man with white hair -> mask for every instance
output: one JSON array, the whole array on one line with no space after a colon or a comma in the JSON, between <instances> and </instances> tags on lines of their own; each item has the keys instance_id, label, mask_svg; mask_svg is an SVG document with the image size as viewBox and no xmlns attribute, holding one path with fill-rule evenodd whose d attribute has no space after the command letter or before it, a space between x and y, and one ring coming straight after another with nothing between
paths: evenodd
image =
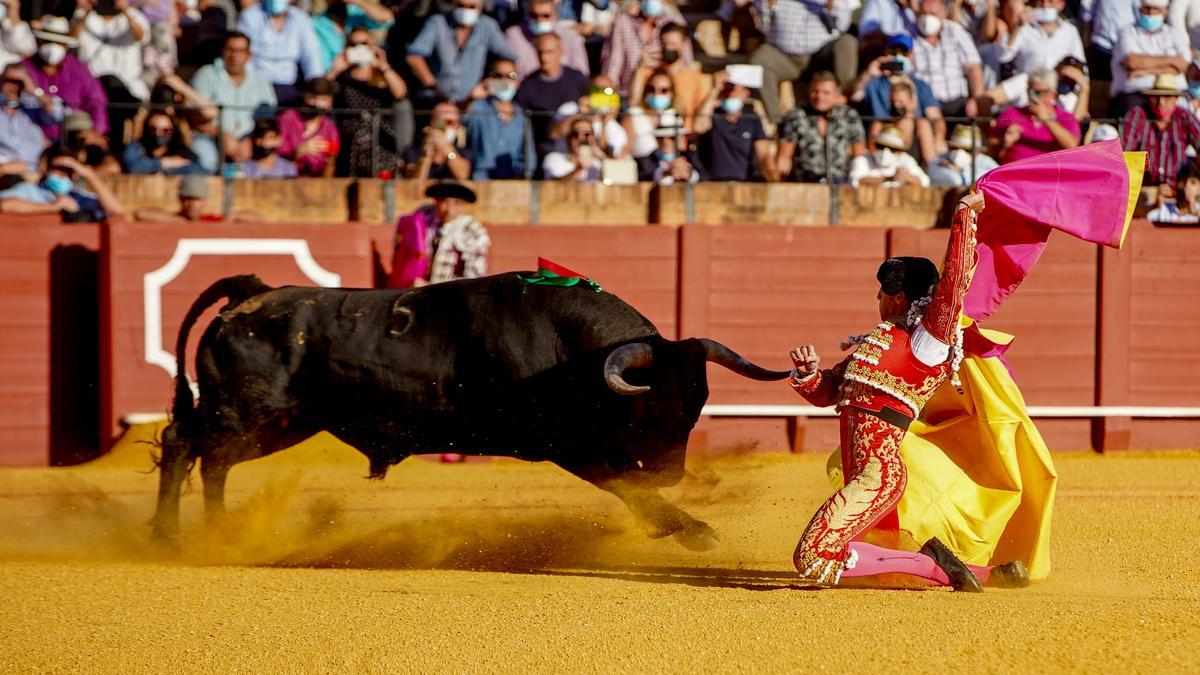
<instances>
[{"instance_id":1,"label":"man with white hair","mask_svg":"<svg viewBox=\"0 0 1200 675\"><path fill-rule=\"evenodd\" d=\"M1191 49L1185 34L1181 28L1165 24L1169 0L1140 0L1136 24L1125 28L1119 33L1111 60L1112 80L1111 92L1118 107L1115 112L1122 112L1145 102L1139 92L1154 85L1158 75L1167 74L1178 76L1181 91L1184 74L1191 57Z\"/></svg>"},{"instance_id":2,"label":"man with white hair","mask_svg":"<svg viewBox=\"0 0 1200 675\"><path fill-rule=\"evenodd\" d=\"M996 136L1002 144L999 155L1000 163L1004 164L1049 152L1077 147L1080 139L1080 126L1073 113L1061 107L1057 101L1058 77L1054 70L1040 69L1032 72L1028 79L1028 105L1006 109L997 119L994 127Z\"/></svg>"}]
</instances>

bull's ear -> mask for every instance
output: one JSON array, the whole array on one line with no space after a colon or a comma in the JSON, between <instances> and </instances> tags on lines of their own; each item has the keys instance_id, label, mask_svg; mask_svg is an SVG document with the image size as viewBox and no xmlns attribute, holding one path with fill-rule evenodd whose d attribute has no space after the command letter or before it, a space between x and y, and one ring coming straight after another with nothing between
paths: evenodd
<instances>
[{"instance_id":1,"label":"bull's ear","mask_svg":"<svg viewBox=\"0 0 1200 675\"><path fill-rule=\"evenodd\" d=\"M388 324L388 334L393 337L400 337L411 327L414 322L414 314L413 309L404 304L404 299L398 299L394 303L391 309Z\"/></svg>"}]
</instances>

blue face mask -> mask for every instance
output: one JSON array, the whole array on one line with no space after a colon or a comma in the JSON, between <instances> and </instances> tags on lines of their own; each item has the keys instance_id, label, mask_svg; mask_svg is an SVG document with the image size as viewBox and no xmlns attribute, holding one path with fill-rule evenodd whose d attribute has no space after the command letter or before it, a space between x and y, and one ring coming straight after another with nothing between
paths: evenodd
<instances>
[{"instance_id":1,"label":"blue face mask","mask_svg":"<svg viewBox=\"0 0 1200 675\"><path fill-rule=\"evenodd\" d=\"M906 56L902 55L897 55L893 57L894 61L902 64L902 69L901 73L904 74L911 72L912 66L910 59Z\"/></svg>"},{"instance_id":2,"label":"blue face mask","mask_svg":"<svg viewBox=\"0 0 1200 675\"><path fill-rule=\"evenodd\" d=\"M1200 83L1194 83L1190 84L1188 90L1191 97L1195 99L1200 99Z\"/></svg>"},{"instance_id":3,"label":"blue face mask","mask_svg":"<svg viewBox=\"0 0 1200 675\"><path fill-rule=\"evenodd\" d=\"M661 160L666 162L670 162L677 158L677 153L673 152L660 152L660 156Z\"/></svg>"},{"instance_id":4,"label":"blue face mask","mask_svg":"<svg viewBox=\"0 0 1200 675\"><path fill-rule=\"evenodd\" d=\"M498 100L504 102L508 102L513 100L517 92L517 87L507 87L505 88L496 90L491 94Z\"/></svg>"},{"instance_id":5,"label":"blue face mask","mask_svg":"<svg viewBox=\"0 0 1200 675\"><path fill-rule=\"evenodd\" d=\"M593 0L592 3L595 8L601 11L603 11L607 9L609 5L609 0Z\"/></svg>"},{"instance_id":6,"label":"blue face mask","mask_svg":"<svg viewBox=\"0 0 1200 675\"><path fill-rule=\"evenodd\" d=\"M1140 27L1149 32L1156 32L1162 28L1164 24L1165 17L1161 15L1152 15L1138 14L1138 23Z\"/></svg>"},{"instance_id":7,"label":"blue face mask","mask_svg":"<svg viewBox=\"0 0 1200 675\"><path fill-rule=\"evenodd\" d=\"M728 114L735 114L740 112L743 108L744 104L744 100L739 98L726 98L721 101L721 106L723 111Z\"/></svg>"},{"instance_id":8,"label":"blue face mask","mask_svg":"<svg viewBox=\"0 0 1200 675\"><path fill-rule=\"evenodd\" d=\"M554 31L555 25L553 21L531 21L529 23L529 27L532 33L537 36L548 34Z\"/></svg>"},{"instance_id":9,"label":"blue face mask","mask_svg":"<svg viewBox=\"0 0 1200 675\"><path fill-rule=\"evenodd\" d=\"M662 0L643 0L641 6L642 15L649 17L658 17L663 11L663 4Z\"/></svg>"},{"instance_id":10,"label":"blue face mask","mask_svg":"<svg viewBox=\"0 0 1200 675\"><path fill-rule=\"evenodd\" d=\"M656 94L646 97L646 104L652 109L656 111L661 111L665 110L670 106L671 98L669 95L661 94Z\"/></svg>"},{"instance_id":11,"label":"blue face mask","mask_svg":"<svg viewBox=\"0 0 1200 675\"><path fill-rule=\"evenodd\" d=\"M45 184L46 188L58 196L63 196L69 194L74 186L73 181L69 178L60 174L54 173L46 175Z\"/></svg>"}]
</instances>

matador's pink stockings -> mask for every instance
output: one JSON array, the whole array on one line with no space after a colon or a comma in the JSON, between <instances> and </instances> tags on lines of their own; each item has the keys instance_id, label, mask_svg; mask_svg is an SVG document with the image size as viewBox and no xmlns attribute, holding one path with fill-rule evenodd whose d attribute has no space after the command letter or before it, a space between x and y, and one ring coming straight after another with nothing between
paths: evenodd
<instances>
[{"instance_id":1,"label":"matador's pink stockings","mask_svg":"<svg viewBox=\"0 0 1200 675\"><path fill-rule=\"evenodd\" d=\"M906 574L927 580L937 585L950 586L950 580L932 558L920 553L892 550L862 542L854 541L849 544L850 549L857 553L858 559L854 568L843 571L841 578L851 578L893 573ZM968 565L968 567L981 583L987 583L993 567L983 567Z\"/></svg>"}]
</instances>

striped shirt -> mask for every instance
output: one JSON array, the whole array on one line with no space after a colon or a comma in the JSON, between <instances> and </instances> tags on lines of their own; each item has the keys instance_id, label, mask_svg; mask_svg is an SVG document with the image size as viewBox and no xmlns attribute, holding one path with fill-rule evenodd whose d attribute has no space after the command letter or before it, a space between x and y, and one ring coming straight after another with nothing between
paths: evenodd
<instances>
[{"instance_id":1,"label":"striped shirt","mask_svg":"<svg viewBox=\"0 0 1200 675\"><path fill-rule=\"evenodd\" d=\"M767 0L757 0L757 7L766 41L788 55L807 55L815 53L847 31L851 25L852 13L859 3L852 4L846 0L834 0L831 11L826 9L826 3L809 0L776 0L773 4Z\"/></svg>"},{"instance_id":2,"label":"striped shirt","mask_svg":"<svg viewBox=\"0 0 1200 675\"><path fill-rule=\"evenodd\" d=\"M980 55L972 37L961 25L945 20L937 44L931 44L925 37L918 37L913 44L914 76L929 83L936 98L943 103L966 97L969 93L964 69L968 65L981 63Z\"/></svg>"},{"instance_id":3,"label":"striped shirt","mask_svg":"<svg viewBox=\"0 0 1200 675\"><path fill-rule=\"evenodd\" d=\"M672 8L666 6L662 14L652 19L648 19L623 13L618 16L612 25L612 32L603 45L601 58L603 74L613 81L621 94L627 94L645 49L661 50L660 32L669 24L686 25L682 15ZM685 44L680 57L685 66L693 63L693 54L690 39ZM642 27L646 19L655 23L650 37L643 42Z\"/></svg>"},{"instance_id":4,"label":"striped shirt","mask_svg":"<svg viewBox=\"0 0 1200 675\"><path fill-rule=\"evenodd\" d=\"M1161 130L1147 115L1143 107L1139 106L1130 110L1122 120L1121 144L1125 151L1147 151L1147 161L1144 185L1174 183L1177 173L1187 160L1186 151L1189 145L1200 148L1200 123L1194 115L1182 108L1176 108L1168 126Z\"/></svg>"}]
</instances>

